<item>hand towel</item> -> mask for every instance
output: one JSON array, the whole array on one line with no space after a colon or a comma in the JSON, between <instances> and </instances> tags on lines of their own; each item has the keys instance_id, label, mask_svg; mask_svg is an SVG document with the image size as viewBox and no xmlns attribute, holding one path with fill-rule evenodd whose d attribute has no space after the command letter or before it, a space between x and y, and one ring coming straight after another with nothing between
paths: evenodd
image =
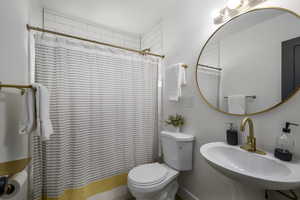
<instances>
[{"instance_id":1,"label":"hand towel","mask_svg":"<svg viewBox=\"0 0 300 200\"><path fill-rule=\"evenodd\" d=\"M50 119L49 106L49 95L48 91L46 87L40 84L34 83L32 87L36 89L36 95L35 93L36 101L36 115L37 125L36 134L40 136L42 141L46 140L50 140L50 135L53 134L53 129L52 124Z\"/></svg>"},{"instance_id":2,"label":"hand towel","mask_svg":"<svg viewBox=\"0 0 300 200\"><path fill-rule=\"evenodd\" d=\"M179 80L180 78L179 83L180 87L185 86L187 83L187 75L186 68L185 68L183 63L179 63L178 66L179 64L178 68L179 66Z\"/></svg>"},{"instance_id":3,"label":"hand towel","mask_svg":"<svg viewBox=\"0 0 300 200\"><path fill-rule=\"evenodd\" d=\"M27 89L25 93L22 97L22 108L21 119L19 125L19 134L30 134L34 129L36 124L35 111L35 95L33 90L31 89Z\"/></svg>"},{"instance_id":4,"label":"hand towel","mask_svg":"<svg viewBox=\"0 0 300 200\"><path fill-rule=\"evenodd\" d=\"M179 100L182 96L182 86L186 85L187 81L186 74L186 68L184 68L182 63L177 63L179 64L172 65L167 68L166 73L166 90L170 101L174 101L178 102Z\"/></svg>"},{"instance_id":5,"label":"hand towel","mask_svg":"<svg viewBox=\"0 0 300 200\"><path fill-rule=\"evenodd\" d=\"M228 96L228 109L229 113L236 114L246 114L246 96L244 95L230 95L232 96Z\"/></svg>"}]
</instances>

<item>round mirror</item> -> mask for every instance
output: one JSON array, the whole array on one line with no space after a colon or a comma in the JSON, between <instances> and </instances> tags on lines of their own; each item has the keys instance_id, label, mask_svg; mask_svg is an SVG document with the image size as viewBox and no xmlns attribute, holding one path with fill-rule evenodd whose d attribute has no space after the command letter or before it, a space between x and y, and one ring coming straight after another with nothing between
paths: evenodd
<instances>
[{"instance_id":1,"label":"round mirror","mask_svg":"<svg viewBox=\"0 0 300 200\"><path fill-rule=\"evenodd\" d=\"M234 18L222 26L212 35L203 48L199 57L196 75L196 78L200 93L209 106L223 113L234 115L252 115L268 111L276 107L285 102L297 92L300 85L300 21L299 16L292 12L284 9L276 8L266 8L253 10Z\"/></svg>"}]
</instances>

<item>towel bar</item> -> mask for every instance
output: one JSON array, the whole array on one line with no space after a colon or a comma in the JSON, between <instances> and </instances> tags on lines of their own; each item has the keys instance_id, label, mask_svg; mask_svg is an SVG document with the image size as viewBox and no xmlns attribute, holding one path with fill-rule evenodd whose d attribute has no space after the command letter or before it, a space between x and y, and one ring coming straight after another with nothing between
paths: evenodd
<instances>
[{"instance_id":1,"label":"towel bar","mask_svg":"<svg viewBox=\"0 0 300 200\"><path fill-rule=\"evenodd\" d=\"M21 94L24 95L25 91L25 89L31 89L33 88L32 85L16 85L6 84L2 84L2 82L0 82L0 92L2 88L13 88L21 90Z\"/></svg>"},{"instance_id":2,"label":"towel bar","mask_svg":"<svg viewBox=\"0 0 300 200\"><path fill-rule=\"evenodd\" d=\"M255 99L257 98L256 95L252 95L254 96L246 96L246 98L250 98ZM227 96L223 98L227 99L230 97Z\"/></svg>"}]
</instances>

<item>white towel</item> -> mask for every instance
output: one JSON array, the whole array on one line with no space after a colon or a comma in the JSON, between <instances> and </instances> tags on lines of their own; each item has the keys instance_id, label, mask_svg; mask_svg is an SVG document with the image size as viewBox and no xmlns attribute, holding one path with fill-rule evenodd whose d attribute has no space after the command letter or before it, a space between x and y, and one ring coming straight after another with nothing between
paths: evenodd
<instances>
[{"instance_id":1,"label":"white towel","mask_svg":"<svg viewBox=\"0 0 300 200\"><path fill-rule=\"evenodd\" d=\"M35 98L34 91L31 89L27 89L25 93L22 97L22 108L21 119L19 125L19 134L29 134L34 130L36 126L35 109Z\"/></svg>"},{"instance_id":2,"label":"white towel","mask_svg":"<svg viewBox=\"0 0 300 200\"><path fill-rule=\"evenodd\" d=\"M53 134L53 129L49 114L49 94L47 88L40 84L34 83L32 87L36 89L36 95L35 93L36 99L36 115L37 125L36 134L40 136L42 141L50 139L50 135Z\"/></svg>"},{"instance_id":3,"label":"white towel","mask_svg":"<svg viewBox=\"0 0 300 200\"><path fill-rule=\"evenodd\" d=\"M170 101L174 101L178 102L182 96L182 86L186 85L187 81L186 74L186 68L182 67L183 64L181 63L177 63L179 64L172 65L167 68L166 73L166 90L168 93L168 97Z\"/></svg>"},{"instance_id":4,"label":"white towel","mask_svg":"<svg viewBox=\"0 0 300 200\"><path fill-rule=\"evenodd\" d=\"M230 95L232 96L228 96L228 109L229 113L236 114L246 114L246 96L244 95Z\"/></svg>"}]
</instances>

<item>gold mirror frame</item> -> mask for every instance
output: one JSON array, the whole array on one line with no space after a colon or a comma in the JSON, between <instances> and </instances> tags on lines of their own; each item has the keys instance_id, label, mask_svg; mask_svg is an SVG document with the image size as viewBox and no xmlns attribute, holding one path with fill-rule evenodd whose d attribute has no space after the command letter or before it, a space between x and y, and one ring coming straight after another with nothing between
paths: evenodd
<instances>
[{"instance_id":1,"label":"gold mirror frame","mask_svg":"<svg viewBox=\"0 0 300 200\"><path fill-rule=\"evenodd\" d=\"M252 12L263 10L271 9L275 9L287 12L299 18L300 21L300 15L297 13L288 9L280 7L263 7L261 8L256 8L242 13L238 15L233 17L229 20L224 23L219 27L213 33L208 39L205 43L201 51L197 61L196 68L196 83L201 97L209 107L221 113L232 116L252 116L268 112L274 109L287 102L293 97L300 91L300 87L296 89L295 89L294 93L284 100L277 104L267 109L258 112L246 114L235 114L223 111L220 109L212 105L205 97L201 91L200 86L199 88L198 76L199 62L202 55L207 45L210 41L216 34L218 31L231 22L237 18Z\"/></svg>"}]
</instances>

